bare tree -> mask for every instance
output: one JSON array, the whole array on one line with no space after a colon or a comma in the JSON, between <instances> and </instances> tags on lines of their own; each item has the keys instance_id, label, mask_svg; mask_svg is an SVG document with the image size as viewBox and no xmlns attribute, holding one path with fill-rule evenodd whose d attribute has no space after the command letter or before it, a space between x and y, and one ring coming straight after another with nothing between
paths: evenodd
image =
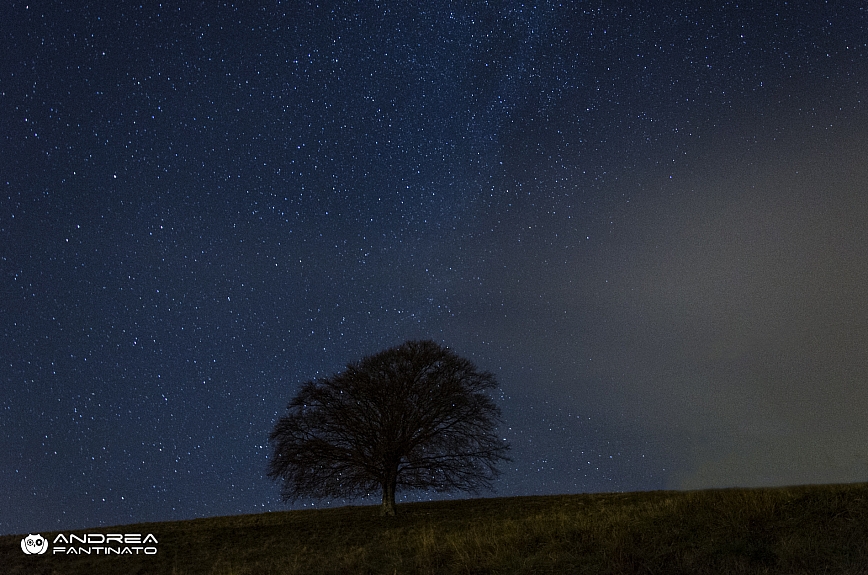
<instances>
[{"instance_id":1,"label":"bare tree","mask_svg":"<svg viewBox=\"0 0 868 575\"><path fill-rule=\"evenodd\" d=\"M269 478L283 480L282 495L285 501L309 497L317 498L363 496L382 489L382 515L394 515L396 489L477 492L480 487L491 489L491 482L498 474L496 464L505 457L509 446L495 435L501 412L486 392L498 385L492 373L477 370L474 364L432 341L411 341L347 365L346 370L332 376L306 382L288 406L288 414L280 418L269 437L274 449L268 472Z\"/></svg>"}]
</instances>

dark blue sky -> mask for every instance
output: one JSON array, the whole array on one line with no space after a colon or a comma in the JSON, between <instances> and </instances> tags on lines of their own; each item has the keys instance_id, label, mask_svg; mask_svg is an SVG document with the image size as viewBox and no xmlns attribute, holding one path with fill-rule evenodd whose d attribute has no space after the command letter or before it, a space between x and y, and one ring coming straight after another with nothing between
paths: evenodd
<instances>
[{"instance_id":1,"label":"dark blue sky","mask_svg":"<svg viewBox=\"0 0 868 575\"><path fill-rule=\"evenodd\" d=\"M0 13L0 429L0 534L280 510L279 486L266 478L269 432L302 381L339 371L346 363L412 338L432 338L496 374L512 457L496 487L500 495L865 481L868 477L868 249L868 113L868 17L861 3L672 3L614 8L600 3L436 2L290 2L138 4L119 2L3 3Z\"/></svg>"}]
</instances>

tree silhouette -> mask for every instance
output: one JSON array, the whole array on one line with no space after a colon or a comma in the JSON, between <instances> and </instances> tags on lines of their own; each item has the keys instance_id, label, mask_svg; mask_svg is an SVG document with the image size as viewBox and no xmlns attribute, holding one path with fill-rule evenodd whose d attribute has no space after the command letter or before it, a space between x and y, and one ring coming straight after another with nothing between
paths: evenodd
<instances>
[{"instance_id":1,"label":"tree silhouette","mask_svg":"<svg viewBox=\"0 0 868 575\"><path fill-rule=\"evenodd\" d=\"M491 481L499 474L495 464L504 459L509 446L494 435L501 412L485 392L498 385L492 373L480 371L469 361L432 341L409 341L348 365L344 371L332 376L306 382L288 406L288 414L280 418L269 437L274 448L268 471L269 478L283 480L282 495L285 501L309 497L317 498L363 496L382 489L382 515L394 515L396 489L477 492L480 487L491 489Z\"/></svg>"}]
</instances>

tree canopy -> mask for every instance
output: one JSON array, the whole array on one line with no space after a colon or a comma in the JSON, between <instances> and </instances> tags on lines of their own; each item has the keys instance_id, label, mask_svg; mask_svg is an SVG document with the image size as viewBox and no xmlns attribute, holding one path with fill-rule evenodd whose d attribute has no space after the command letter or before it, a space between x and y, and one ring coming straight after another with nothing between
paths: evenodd
<instances>
[{"instance_id":1,"label":"tree canopy","mask_svg":"<svg viewBox=\"0 0 868 575\"><path fill-rule=\"evenodd\" d=\"M407 342L347 365L346 370L329 377L307 381L288 405L288 413L279 419L270 435L274 450L267 475L282 482L283 500L364 496L382 489L382 514L395 515L395 492L399 489L445 492L490 489L498 471L495 464L508 459L505 454L509 446L495 434L502 415L487 393L498 385L492 373L478 370L473 363L431 340Z\"/></svg>"}]
</instances>

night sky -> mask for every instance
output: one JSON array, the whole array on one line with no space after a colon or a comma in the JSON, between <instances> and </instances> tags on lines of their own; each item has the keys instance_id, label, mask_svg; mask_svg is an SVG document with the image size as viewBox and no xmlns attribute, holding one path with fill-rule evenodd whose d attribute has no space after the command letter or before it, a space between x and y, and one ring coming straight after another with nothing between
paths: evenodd
<instances>
[{"instance_id":1,"label":"night sky","mask_svg":"<svg viewBox=\"0 0 868 575\"><path fill-rule=\"evenodd\" d=\"M2 2L0 24L0 534L283 510L278 484L267 479L268 434L303 381L336 373L350 362L413 338L433 339L495 374L512 458L496 483L497 496L867 481L868 473L868 16L864 2L660 2L618 7L599 2L357 2L135 3Z\"/></svg>"}]
</instances>

